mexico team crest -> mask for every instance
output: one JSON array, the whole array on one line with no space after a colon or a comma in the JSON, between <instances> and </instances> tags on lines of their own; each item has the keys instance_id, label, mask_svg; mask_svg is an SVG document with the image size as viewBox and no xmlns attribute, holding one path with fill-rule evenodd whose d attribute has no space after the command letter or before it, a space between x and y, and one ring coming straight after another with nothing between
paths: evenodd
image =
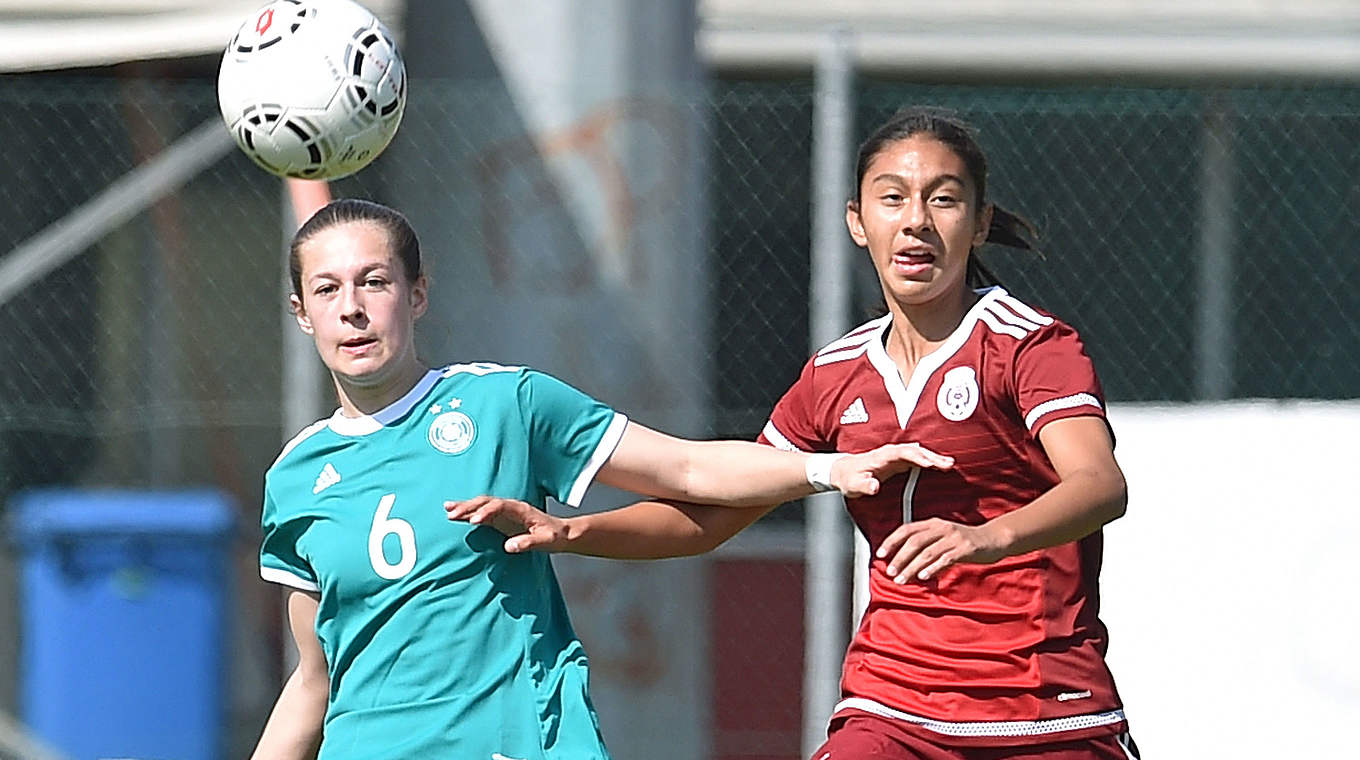
<instances>
[{"instance_id":1,"label":"mexico team crest","mask_svg":"<svg viewBox=\"0 0 1360 760\"><path fill-rule=\"evenodd\" d=\"M457 455L468 449L476 436L476 428L472 419L464 413L455 409L438 415L431 423L428 433L429 443L436 449L446 454Z\"/></svg>"},{"instance_id":2,"label":"mexico team crest","mask_svg":"<svg viewBox=\"0 0 1360 760\"><path fill-rule=\"evenodd\" d=\"M976 409L979 398L979 389L974 368L969 367L956 367L945 373L937 398L937 405L941 415L951 421L961 421L968 418Z\"/></svg>"}]
</instances>

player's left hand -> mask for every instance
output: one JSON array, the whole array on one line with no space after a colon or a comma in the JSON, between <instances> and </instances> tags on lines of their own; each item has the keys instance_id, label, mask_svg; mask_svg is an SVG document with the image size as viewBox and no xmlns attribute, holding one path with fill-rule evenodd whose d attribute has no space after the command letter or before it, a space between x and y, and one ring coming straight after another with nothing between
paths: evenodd
<instances>
[{"instance_id":1,"label":"player's left hand","mask_svg":"<svg viewBox=\"0 0 1360 760\"><path fill-rule=\"evenodd\" d=\"M913 579L928 580L949 566L962 563L985 564L994 562L1006 556L1003 540L987 524L971 526L936 518L902 524L890 534L874 552L877 559L889 558L884 572L896 583L904 584Z\"/></svg>"},{"instance_id":2,"label":"player's left hand","mask_svg":"<svg viewBox=\"0 0 1360 760\"><path fill-rule=\"evenodd\" d=\"M830 482L844 495L851 498L872 495L878 492L882 481L915 467L944 470L953 467L953 458L933 451L915 443L885 445L860 454L842 456L833 463L830 472Z\"/></svg>"}]
</instances>

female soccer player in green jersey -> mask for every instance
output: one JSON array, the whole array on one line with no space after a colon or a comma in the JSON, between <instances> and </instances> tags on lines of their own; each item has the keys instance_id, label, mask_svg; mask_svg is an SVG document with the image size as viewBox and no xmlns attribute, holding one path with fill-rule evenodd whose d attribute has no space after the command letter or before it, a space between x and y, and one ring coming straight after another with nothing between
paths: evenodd
<instances>
[{"instance_id":1,"label":"female soccer player in green jersey","mask_svg":"<svg viewBox=\"0 0 1360 760\"><path fill-rule=\"evenodd\" d=\"M771 504L832 487L852 496L876 493L881 480L912 467L949 467L952 461L914 445L895 445L852 456L807 455L739 441L691 441L668 436L635 423L559 380L527 368L481 363L428 368L416 358L413 324L428 306L416 235L402 215L377 203L341 199L321 209L300 228L291 246L292 308L334 378L340 409L290 440L266 475L260 575L288 587L287 616L300 661L284 686L254 754L261 760L319 757L326 760L434 757L464 760L590 760L608 757L587 692L587 667L546 554L506 554L498 531L445 519L444 503L492 492L542 506L549 496L576 507L592 481L661 498L734 506Z\"/></svg>"}]
</instances>

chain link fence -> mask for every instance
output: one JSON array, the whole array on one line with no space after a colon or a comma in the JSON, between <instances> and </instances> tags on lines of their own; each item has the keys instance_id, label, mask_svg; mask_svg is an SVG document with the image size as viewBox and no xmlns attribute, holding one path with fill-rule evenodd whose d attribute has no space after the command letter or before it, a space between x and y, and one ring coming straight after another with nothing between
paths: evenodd
<instances>
[{"instance_id":1,"label":"chain link fence","mask_svg":"<svg viewBox=\"0 0 1360 760\"><path fill-rule=\"evenodd\" d=\"M373 167L333 185L333 194L372 197L408 211L431 259L434 298L447 308L421 326L431 364L474 359L533 364L571 380L643 422L687 435L752 438L807 356L812 88L807 83L718 81L699 94L658 96L607 104L579 123L531 136L500 88L416 82L398 140ZM1042 231L1043 258L999 249L982 253L1007 288L1073 322L1085 337L1112 402L1187 401L1205 398L1360 398L1360 181L1360 91L1354 88L1230 89L937 88L863 80L858 87L857 136L906 103L933 103L958 109L977 126L990 160L992 200L1033 218ZM280 642L274 592L254 577L260 478L284 441L281 354L288 322L282 272L286 219L282 187L234 151L0 304L0 501L41 484L142 488L211 485L231 495L240 508L237 638L254 650L277 652ZM0 248L9 253L100 195L111 183L217 114L211 86L135 79L86 81L35 77L0 80L0 119L7 142L0 182ZM746 705L773 757L797 757L798 715L765 715ZM881 298L866 257L858 258L855 321L867 316ZM266 708L247 699L234 711L237 747L252 741ZM647 306L672 281L683 335ZM619 356L637 370L627 383L645 388L614 396ZM277 672L234 671L271 698ZM14 636L6 640L0 671L15 672ZM682 347L672 357L646 344L659 338ZM714 756L755 756L727 746L717 738ZM722 614L725 625L740 624L740 605ZM770 519L797 520L797 508L784 508ZM12 674L0 705L15 705ZM716 723L741 731L725 708Z\"/></svg>"}]
</instances>

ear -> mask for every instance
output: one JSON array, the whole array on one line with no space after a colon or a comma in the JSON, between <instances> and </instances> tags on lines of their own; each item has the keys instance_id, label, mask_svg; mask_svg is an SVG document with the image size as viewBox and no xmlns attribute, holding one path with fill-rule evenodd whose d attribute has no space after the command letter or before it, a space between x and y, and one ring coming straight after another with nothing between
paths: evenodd
<instances>
[{"instance_id":1,"label":"ear","mask_svg":"<svg viewBox=\"0 0 1360 760\"><path fill-rule=\"evenodd\" d=\"M994 208L993 204L987 203L978 215L978 226L975 230L972 242L974 249L981 245L987 240L990 230Z\"/></svg>"},{"instance_id":2,"label":"ear","mask_svg":"<svg viewBox=\"0 0 1360 760\"><path fill-rule=\"evenodd\" d=\"M302 302L298 295L294 294L290 294L289 299L290 306L301 331L308 335L314 335L314 329L309 316L307 315Z\"/></svg>"},{"instance_id":3,"label":"ear","mask_svg":"<svg viewBox=\"0 0 1360 760\"><path fill-rule=\"evenodd\" d=\"M413 315L413 319L418 319L425 313L428 307L428 282L425 276L421 275L412 285L411 290L411 306Z\"/></svg>"},{"instance_id":4,"label":"ear","mask_svg":"<svg viewBox=\"0 0 1360 760\"><path fill-rule=\"evenodd\" d=\"M867 237L865 233L862 218L860 214L858 202L851 200L846 203L846 222L850 235L856 244L861 247L867 247Z\"/></svg>"}]
</instances>

